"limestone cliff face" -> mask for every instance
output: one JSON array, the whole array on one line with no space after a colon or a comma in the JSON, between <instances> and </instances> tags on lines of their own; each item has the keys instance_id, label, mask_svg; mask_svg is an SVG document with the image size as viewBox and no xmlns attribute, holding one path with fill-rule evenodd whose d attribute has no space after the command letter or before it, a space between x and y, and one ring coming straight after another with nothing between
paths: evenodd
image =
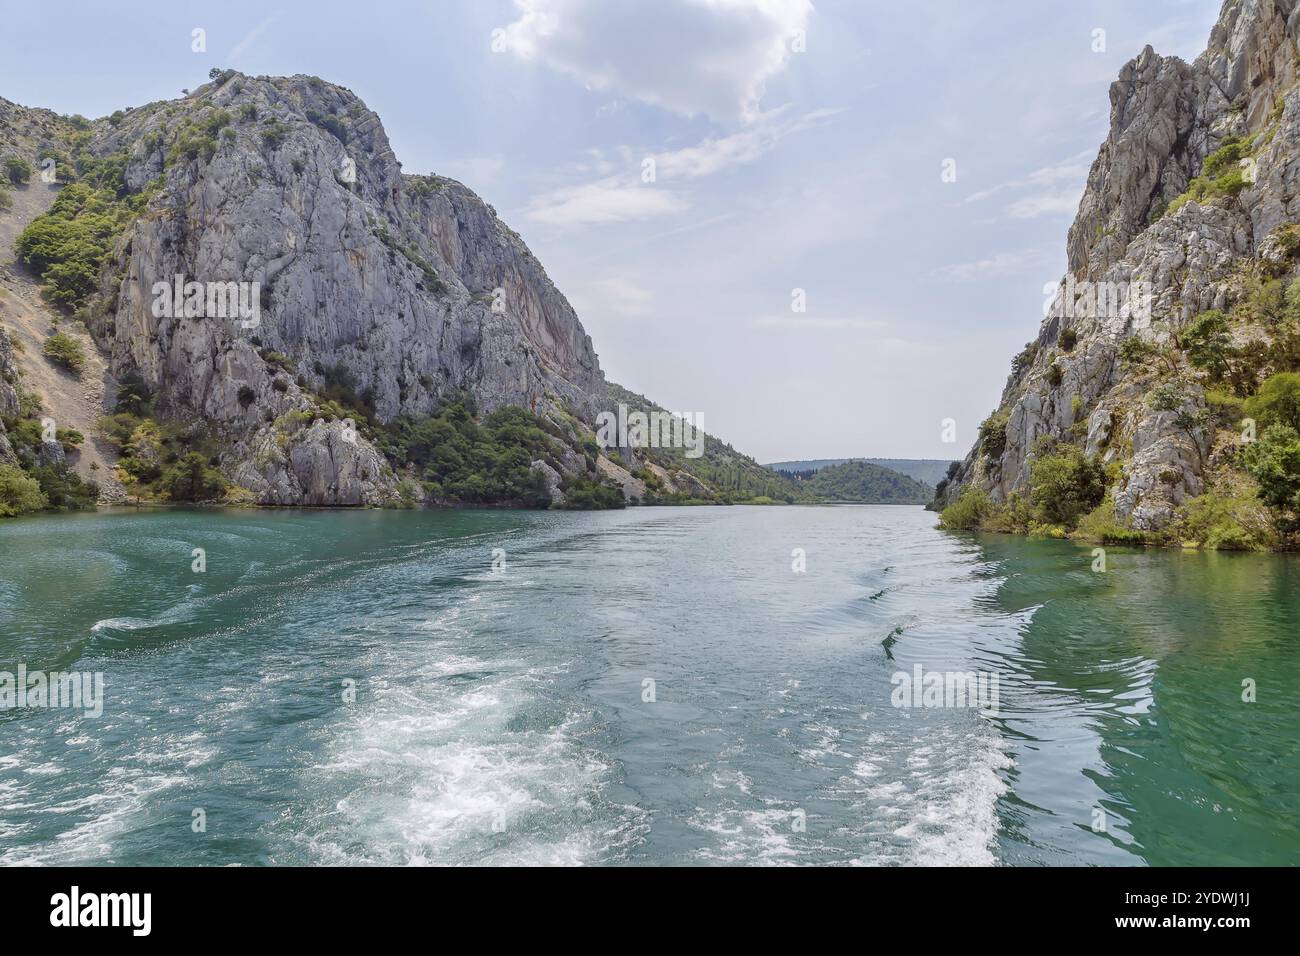
<instances>
[{"instance_id":1,"label":"limestone cliff face","mask_svg":"<svg viewBox=\"0 0 1300 956\"><path fill-rule=\"evenodd\" d=\"M10 338L4 330L0 328L0 418L15 416L19 409L19 398L16 386L19 380L19 375ZM14 464L17 460L8 438L4 424L0 420L0 464Z\"/></svg>"},{"instance_id":2,"label":"limestone cliff face","mask_svg":"<svg viewBox=\"0 0 1300 956\"><path fill-rule=\"evenodd\" d=\"M449 394L468 391L485 411L510 403L541 411L563 402L591 419L603 398L605 383L591 342L570 305L517 235L473 192L451 179L403 175L378 117L349 91L312 77L256 78L230 72L177 102L151 104L94 124L87 148L98 157L125 156L128 187L153 193L145 211L123 237L103 275L103 295L90 306L90 327L118 376L137 372L158 396L160 412L180 418L204 420L226 440L222 468L264 503L348 504L389 502L397 495L398 479L364 438L344 433L343 422L301 423L311 393L325 392L327 377L343 374L383 422L404 414L429 413ZM158 314L154 285L176 278L203 283L256 283L255 318Z\"/></svg>"},{"instance_id":3,"label":"limestone cliff face","mask_svg":"<svg viewBox=\"0 0 1300 956\"><path fill-rule=\"evenodd\" d=\"M1063 282L1062 303L1042 323L1037 338L1016 361L991 424L1006 439L976 443L939 502L951 501L967 486L983 488L998 502L1026 489L1035 445L1044 438L1081 445L1090 454L1122 464L1121 477L1110 490L1120 518L1136 529L1157 530L1169 524L1178 506L1204 490L1209 454L1216 440L1206 424L1184 427L1205 404L1202 383L1189 373L1185 408L1157 411L1147 399L1155 386L1187 370L1151 368L1120 360L1120 348L1128 338L1166 346L1203 310L1228 308L1243 295L1243 277L1252 265L1265 264L1271 276L1294 274L1294 265L1276 230L1300 219L1300 88L1296 88L1300 5L1296 0L1227 0L1204 53L1191 65L1148 48L1124 67L1111 89L1110 131L1093 165L1068 242L1069 277ZM1206 162L1232 136L1252 144L1241 171L1248 183L1238 192L1189 200L1184 196ZM1150 308L1089 309L1080 289L1129 287L1150 282Z\"/></svg>"}]
</instances>

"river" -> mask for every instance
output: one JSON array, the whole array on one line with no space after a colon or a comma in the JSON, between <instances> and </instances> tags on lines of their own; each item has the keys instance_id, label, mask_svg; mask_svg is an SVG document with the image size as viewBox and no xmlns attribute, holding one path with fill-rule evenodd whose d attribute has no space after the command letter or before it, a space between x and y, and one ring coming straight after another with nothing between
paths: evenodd
<instances>
[{"instance_id":1,"label":"river","mask_svg":"<svg viewBox=\"0 0 1300 956\"><path fill-rule=\"evenodd\" d=\"M31 706L0 711L0 864L754 864L1173 865L1294 864L1300 857L1300 558L1110 549L1099 573L1090 547L1064 542L941 532L919 507L648 508L590 513L507 511L154 511L35 517L0 522L0 668L103 674L102 711ZM997 706L897 706L896 684L922 670L994 676Z\"/></svg>"}]
</instances>

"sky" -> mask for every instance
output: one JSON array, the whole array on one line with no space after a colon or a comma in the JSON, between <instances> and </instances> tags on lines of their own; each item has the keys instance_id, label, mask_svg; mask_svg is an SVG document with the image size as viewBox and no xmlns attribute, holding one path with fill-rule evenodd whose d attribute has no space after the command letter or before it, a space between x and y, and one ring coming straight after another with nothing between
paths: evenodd
<instances>
[{"instance_id":1,"label":"sky","mask_svg":"<svg viewBox=\"0 0 1300 956\"><path fill-rule=\"evenodd\" d=\"M1108 128L1110 82L1145 45L1190 60L1204 49L1220 0L937 0L927 4L851 0L464 0L344 2L73 2L0 0L0 96L22 104L96 117L202 85L213 66L257 74L314 74L351 89L379 114L405 172L447 175L473 188L523 237L576 309L609 378L674 410L699 414L705 429L762 461L839 456L962 458L999 397L1015 353L1038 332L1045 295L1065 271L1065 239L1090 167ZM944 419L955 420L955 443L944 443Z\"/></svg>"}]
</instances>

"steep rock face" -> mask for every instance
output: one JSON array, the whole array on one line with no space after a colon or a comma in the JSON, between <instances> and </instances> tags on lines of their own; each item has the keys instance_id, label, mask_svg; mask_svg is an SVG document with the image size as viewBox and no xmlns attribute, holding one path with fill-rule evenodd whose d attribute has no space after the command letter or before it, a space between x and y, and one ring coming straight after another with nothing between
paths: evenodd
<instances>
[{"instance_id":1,"label":"steep rock face","mask_svg":"<svg viewBox=\"0 0 1300 956\"><path fill-rule=\"evenodd\" d=\"M341 378L382 420L429 412L452 393L470 392L484 411L512 403L540 412L562 403L592 418L606 389L598 360L576 314L517 235L475 193L449 179L403 175L377 116L348 91L311 77L253 78L230 72L179 101L134 109L113 123L96 122L88 148L99 157L126 154L125 180L132 189L155 191L146 211L131 227L104 273L105 294L91 309L91 330L110 353L115 374L138 372L157 395L164 414L205 420L225 441L222 468L264 503L354 504L392 502L398 481L363 437L340 445L332 428L285 429L285 415L311 411L313 397ZM252 316L175 315L156 308L155 283L172 283L178 275L182 282L240 283Z\"/></svg>"},{"instance_id":2,"label":"steep rock face","mask_svg":"<svg viewBox=\"0 0 1300 956\"><path fill-rule=\"evenodd\" d=\"M1191 377L1180 408L1156 410L1149 400L1152 390L1174 374L1121 362L1119 351L1125 340L1136 337L1157 346L1168 345L1203 310L1225 308L1241 291L1241 269L1253 259L1286 260L1274 230L1300 219L1300 90L1296 89L1300 5L1294 0L1227 0L1205 51L1192 65L1148 49L1124 67L1111 89L1110 131L1091 170L1068 241L1069 276L1063 282L1058 303L1014 366L992 421L1004 428L1005 442L976 443L938 501L951 502L965 487L979 487L997 502L1027 490L1035 449L1043 438L1080 445L1090 454L1122 463L1121 477L1110 490L1119 517L1135 529L1154 530L1168 526L1178 506L1204 490L1206 447L1213 439L1204 425L1183 426L1205 408L1203 390ZM1247 185L1237 195L1168 207L1202 170L1205 160L1231 137L1257 138ZM1100 288L1134 292L1133 307L1090 309L1087 294ZM1141 307L1140 283L1149 283L1149 310Z\"/></svg>"},{"instance_id":3,"label":"steep rock face","mask_svg":"<svg viewBox=\"0 0 1300 956\"><path fill-rule=\"evenodd\" d=\"M19 406L17 387L19 373L10 336L0 328L0 417L10 417L17 414Z\"/></svg>"},{"instance_id":4,"label":"steep rock face","mask_svg":"<svg viewBox=\"0 0 1300 956\"><path fill-rule=\"evenodd\" d=\"M19 409L19 398L16 386L18 382L18 371L10 338L4 330L0 328L0 418L15 416ZM7 436L4 424L0 420L0 463L13 464L17 460Z\"/></svg>"},{"instance_id":5,"label":"steep rock face","mask_svg":"<svg viewBox=\"0 0 1300 956\"><path fill-rule=\"evenodd\" d=\"M1192 69L1177 58L1159 57L1148 45L1139 57L1127 64L1111 88L1111 133L1091 168L1087 188L1068 238L1069 268L1077 274L1100 273L1123 254L1129 242L1147 225L1146 214L1154 197L1167 191L1172 199L1184 190L1192 173L1180 147L1188 140L1195 121Z\"/></svg>"}]
</instances>

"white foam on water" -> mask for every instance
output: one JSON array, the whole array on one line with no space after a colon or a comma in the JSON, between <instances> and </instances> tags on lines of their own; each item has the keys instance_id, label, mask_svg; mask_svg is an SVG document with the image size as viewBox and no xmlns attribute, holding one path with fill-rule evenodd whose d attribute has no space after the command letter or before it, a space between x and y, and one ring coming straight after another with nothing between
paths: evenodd
<instances>
[{"instance_id":1,"label":"white foam on water","mask_svg":"<svg viewBox=\"0 0 1300 956\"><path fill-rule=\"evenodd\" d=\"M133 631L177 624L192 619L194 610L203 602L199 599L192 599L167 610L154 618L128 617L121 617L105 619L96 622L91 628L93 634L116 631Z\"/></svg>"},{"instance_id":2,"label":"white foam on water","mask_svg":"<svg viewBox=\"0 0 1300 956\"><path fill-rule=\"evenodd\" d=\"M933 866L989 866L997 864L994 847L998 830L997 801L1006 791L1006 785L997 771L1011 764L1010 758L999 748L990 746L986 752L987 762L982 766L977 764L960 773L960 781L947 781L941 792L925 798L909 823L896 830L896 834L912 841L912 862L918 865Z\"/></svg>"},{"instance_id":3,"label":"white foam on water","mask_svg":"<svg viewBox=\"0 0 1300 956\"><path fill-rule=\"evenodd\" d=\"M24 772L30 775L37 776L42 776L57 775L64 772L64 768L55 761L44 764L28 767Z\"/></svg>"},{"instance_id":4,"label":"white foam on water","mask_svg":"<svg viewBox=\"0 0 1300 956\"><path fill-rule=\"evenodd\" d=\"M9 812L19 809L17 801L29 796L33 801L25 825L2 831L5 837L0 847L0 865L68 865L113 860L121 835L137 829L159 808L159 796L194 782L193 772L211 762L218 753L201 731L183 731L154 734L140 733L140 724L123 722L107 714L102 720L58 719L53 727L46 720L32 720L15 727L15 754L0 763L0 794L7 794L2 803ZM129 749L111 754L111 764L100 760L105 750L98 742L106 737L122 736ZM30 833L54 831L40 843L23 843ZM53 754L44 744L52 739L67 743L64 749Z\"/></svg>"},{"instance_id":5,"label":"white foam on water","mask_svg":"<svg viewBox=\"0 0 1300 956\"><path fill-rule=\"evenodd\" d=\"M431 620L413 624L414 630L421 631L445 632L456 630L457 623L463 612L461 606L455 605L441 612Z\"/></svg>"},{"instance_id":6,"label":"white foam on water","mask_svg":"<svg viewBox=\"0 0 1300 956\"><path fill-rule=\"evenodd\" d=\"M880 774L880 767L869 761L864 759L856 762L853 769L853 774L863 780L874 778Z\"/></svg>"},{"instance_id":7,"label":"white foam on water","mask_svg":"<svg viewBox=\"0 0 1300 956\"><path fill-rule=\"evenodd\" d=\"M734 789L748 796L752 791L752 781L750 777L738 769L722 767L714 770L712 777L713 789L722 790Z\"/></svg>"},{"instance_id":8,"label":"white foam on water","mask_svg":"<svg viewBox=\"0 0 1300 956\"><path fill-rule=\"evenodd\" d=\"M814 745L799 748L799 755L802 759L814 763L821 763L826 757L845 757L850 756L839 747L842 734L840 729L831 724L823 722L816 722L806 725L803 730L816 735L817 740Z\"/></svg>"},{"instance_id":9,"label":"white foam on water","mask_svg":"<svg viewBox=\"0 0 1300 956\"><path fill-rule=\"evenodd\" d=\"M103 860L112 856L116 839L131 828L138 816L155 804L159 795L187 783L189 777L173 774L143 774L136 770L114 767L97 783L98 791L51 802L47 794L37 812L65 817L71 813L92 814L46 842L13 846L0 852L0 865L67 865Z\"/></svg>"},{"instance_id":10,"label":"white foam on water","mask_svg":"<svg viewBox=\"0 0 1300 956\"><path fill-rule=\"evenodd\" d=\"M611 776L608 761L579 740L591 725L592 714L578 710L556 715L539 707L535 692L546 684L556 668L530 668L515 660L488 660L464 653L444 653L436 640L383 647L375 664L380 675L353 708L342 712L318 763L303 772L302 786L323 809L280 821L269 834L276 861L396 865L506 863L558 865L589 863L610 852L609 833L631 828L637 813L616 813L611 821L602 797ZM410 657L416 651L424 658L412 669Z\"/></svg>"},{"instance_id":11,"label":"white foam on water","mask_svg":"<svg viewBox=\"0 0 1300 956\"><path fill-rule=\"evenodd\" d=\"M773 807L763 809L748 809L728 807L705 810L699 807L688 823L712 836L713 844L697 849L694 855L699 861L718 864L771 865L788 865L796 862L808 849L805 835L794 831L795 807ZM796 842L806 844L801 848Z\"/></svg>"},{"instance_id":12,"label":"white foam on water","mask_svg":"<svg viewBox=\"0 0 1300 956\"><path fill-rule=\"evenodd\" d=\"M889 760L879 750L855 764L854 775L866 785L858 809L865 819L860 834L875 838L874 852L854 862L872 864L889 862L930 866L988 866L996 864L995 848L999 824L996 805L1008 788L1000 773L1012 764L1001 738L984 722L974 718L967 722L928 728L924 744L914 739L902 739Z\"/></svg>"},{"instance_id":13,"label":"white foam on water","mask_svg":"<svg viewBox=\"0 0 1300 956\"><path fill-rule=\"evenodd\" d=\"M91 628L92 633L98 633L104 630L135 630L153 626L157 623L153 620L140 618L123 617L99 620Z\"/></svg>"}]
</instances>

